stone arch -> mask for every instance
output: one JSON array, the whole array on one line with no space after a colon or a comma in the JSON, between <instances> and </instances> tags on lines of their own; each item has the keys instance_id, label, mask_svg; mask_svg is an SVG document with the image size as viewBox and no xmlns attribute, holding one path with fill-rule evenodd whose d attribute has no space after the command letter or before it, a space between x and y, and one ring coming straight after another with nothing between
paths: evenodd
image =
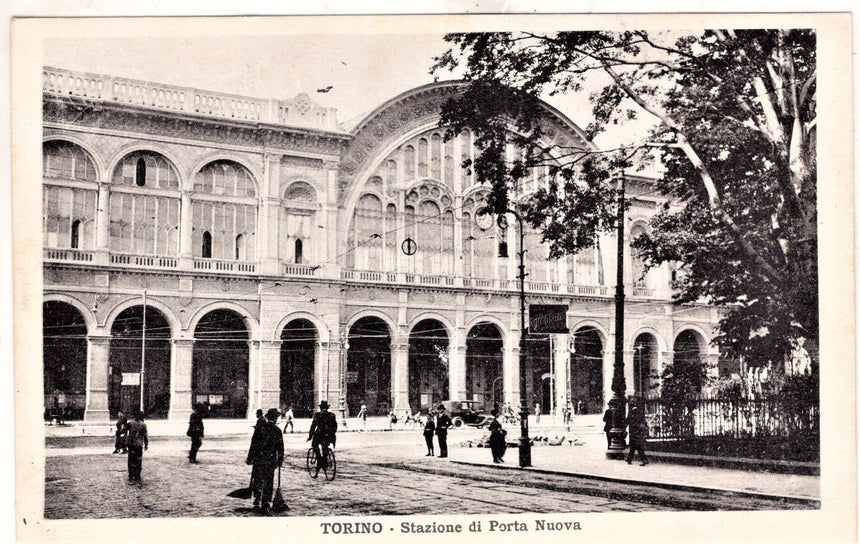
<instances>
[{"instance_id":1,"label":"stone arch","mask_svg":"<svg viewBox=\"0 0 860 544\"><path fill-rule=\"evenodd\" d=\"M280 185L279 196L284 202L297 200L288 197L288 193L292 191L307 188L311 197L309 200L301 200L309 204L320 204L320 192L316 185L308 180L306 177L294 176Z\"/></svg>"},{"instance_id":2,"label":"stone arch","mask_svg":"<svg viewBox=\"0 0 860 544\"><path fill-rule=\"evenodd\" d=\"M454 325L448 318L437 312L430 311L426 311L415 315L408 323L407 330L411 333L417 324L424 320L431 319L438 321L444 326L445 332L449 339L453 337Z\"/></svg>"},{"instance_id":3,"label":"stone arch","mask_svg":"<svg viewBox=\"0 0 860 544\"><path fill-rule=\"evenodd\" d=\"M684 324L676 328L675 334L673 336L673 344L681 334L689 330L694 332L699 343L699 347L703 354L707 353L710 342L710 335L706 333L702 327L696 324Z\"/></svg>"},{"instance_id":4,"label":"stone arch","mask_svg":"<svg viewBox=\"0 0 860 544\"><path fill-rule=\"evenodd\" d=\"M289 322L299 319L307 320L315 326L319 335L319 342L328 342L332 341L329 326L317 316L311 313L303 311L295 311L283 316L274 329L271 340L276 340L280 339L284 328Z\"/></svg>"},{"instance_id":5,"label":"stone arch","mask_svg":"<svg viewBox=\"0 0 860 544\"><path fill-rule=\"evenodd\" d=\"M47 299L42 302L42 353L43 387L45 418L61 420L82 419L86 408L87 384L89 380L88 357L89 350L88 341L89 331L85 316L87 312L78 305L65 300Z\"/></svg>"},{"instance_id":6,"label":"stone arch","mask_svg":"<svg viewBox=\"0 0 860 544\"><path fill-rule=\"evenodd\" d=\"M466 350L465 357L466 387L467 400L476 401L481 408L488 412L495 408L499 409L505 404L503 379L504 373L504 328L498 323L486 319L475 322L467 328L465 343Z\"/></svg>"},{"instance_id":7,"label":"stone arch","mask_svg":"<svg viewBox=\"0 0 860 544\"><path fill-rule=\"evenodd\" d=\"M197 327L201 318L211 311L219 309L227 309L235 311L244 318L251 339L258 338L260 329L258 321L249 311L239 304L228 301L217 301L206 305L198 309L190 318L187 328L191 335Z\"/></svg>"},{"instance_id":8,"label":"stone arch","mask_svg":"<svg viewBox=\"0 0 860 544\"><path fill-rule=\"evenodd\" d=\"M570 328L573 347L570 355L568 373L570 377L570 397L577 413L599 413L603 406L604 384L604 357L607 347L606 341L608 337L603 329L595 322L591 320L583 320Z\"/></svg>"},{"instance_id":9,"label":"stone arch","mask_svg":"<svg viewBox=\"0 0 860 544\"><path fill-rule=\"evenodd\" d=\"M350 414L357 414L363 406L369 415L387 415L392 409L391 385L393 380L391 349L394 331L390 327L389 323L376 315L366 315L352 321L347 330L348 347L346 369L346 405Z\"/></svg>"},{"instance_id":10,"label":"stone arch","mask_svg":"<svg viewBox=\"0 0 860 544\"><path fill-rule=\"evenodd\" d=\"M108 165L105 176L105 181L110 184L115 170L123 159L130 154L137 152L152 152L162 155L170 164L173 168L177 176L179 190L184 190L188 182L188 178L179 166L181 163L176 155L166 146L160 143L154 142L133 142L122 146L113 153Z\"/></svg>"},{"instance_id":11,"label":"stone arch","mask_svg":"<svg viewBox=\"0 0 860 544\"><path fill-rule=\"evenodd\" d=\"M49 293L44 295L43 299L43 303L48 302L64 302L76 308L82 315L87 328L87 334L90 335L94 334L96 329L99 325L93 311L89 308L80 300L70 295L58 293Z\"/></svg>"},{"instance_id":12,"label":"stone arch","mask_svg":"<svg viewBox=\"0 0 860 544\"><path fill-rule=\"evenodd\" d=\"M512 336L508 332L507 327L510 326L501 319L496 316L487 314L483 314L473 318L466 324L465 329L468 330L481 323L491 323L498 328L503 342L510 338Z\"/></svg>"},{"instance_id":13,"label":"stone arch","mask_svg":"<svg viewBox=\"0 0 860 544\"><path fill-rule=\"evenodd\" d=\"M658 348L661 353L669 350L668 346L666 341L662 334L655 328L650 326L640 326L631 334L625 339L625 346L632 346L638 336L645 333L650 334L656 339Z\"/></svg>"},{"instance_id":14,"label":"stone arch","mask_svg":"<svg viewBox=\"0 0 860 544\"><path fill-rule=\"evenodd\" d=\"M239 419L247 417L250 395L250 380L251 342L255 335L250 329L248 316L236 304L210 304L195 317L192 332L194 340L192 356L192 372L191 387L193 404L202 404L211 416Z\"/></svg>"},{"instance_id":15,"label":"stone arch","mask_svg":"<svg viewBox=\"0 0 860 544\"><path fill-rule=\"evenodd\" d=\"M310 417L314 414L316 370L321 333L317 323L307 317L293 314L284 322L277 337L280 342L280 358L279 403L283 411L292 406L295 417Z\"/></svg>"},{"instance_id":16,"label":"stone arch","mask_svg":"<svg viewBox=\"0 0 860 544\"><path fill-rule=\"evenodd\" d=\"M355 313L346 321L346 329L347 331L359 320L365 317L377 317L386 323L392 335L392 340L395 341L394 336L399 329L397 325L396 320L381 310L369 309L365 309Z\"/></svg>"},{"instance_id":17,"label":"stone arch","mask_svg":"<svg viewBox=\"0 0 860 544\"><path fill-rule=\"evenodd\" d=\"M151 295L147 295L146 300L146 305L154 308L161 312L166 319L171 330L171 337L178 337L177 331L181 329L181 323L170 307ZM143 304L143 296L140 297L128 298L114 305L108 314L105 319L104 325L109 331L112 327L114 322L120 313L131 307Z\"/></svg>"},{"instance_id":18,"label":"stone arch","mask_svg":"<svg viewBox=\"0 0 860 544\"><path fill-rule=\"evenodd\" d=\"M428 312L413 320L409 328L409 361L408 365L409 397L409 406L411 413L428 409L449 398L450 352L452 338L449 325L439 320L434 313Z\"/></svg>"},{"instance_id":19,"label":"stone arch","mask_svg":"<svg viewBox=\"0 0 860 544\"><path fill-rule=\"evenodd\" d=\"M110 323L109 376L108 393L110 414L114 416L120 411L128 413L141 409L151 418L166 418L169 412L171 391L171 362L173 358L173 332L175 328L167 314L162 311L163 305L151 303L148 296L144 307L142 298L124 302L121 309L113 315ZM127 376L138 376L128 381Z\"/></svg>"},{"instance_id":20,"label":"stone arch","mask_svg":"<svg viewBox=\"0 0 860 544\"><path fill-rule=\"evenodd\" d=\"M601 341L605 347L610 336L604 326L600 323L591 319L581 319L568 328L574 333L578 330L585 327L590 327L596 329L600 336Z\"/></svg>"},{"instance_id":21,"label":"stone arch","mask_svg":"<svg viewBox=\"0 0 860 544\"><path fill-rule=\"evenodd\" d=\"M183 190L192 191L196 176L202 169L211 163L219 161L226 161L235 163L240 165L248 171L255 186L255 199L260 199L269 196L263 192L261 180L264 179L263 174L258 168L250 164L248 160L230 153L225 153L220 151L207 154L197 159L189 169L184 177L187 181L186 185L182 186Z\"/></svg>"},{"instance_id":22,"label":"stone arch","mask_svg":"<svg viewBox=\"0 0 860 544\"><path fill-rule=\"evenodd\" d=\"M96 170L96 179L102 181L106 181L108 170L104 156L94 147L88 142L81 138L73 134L52 134L43 136L43 145L52 142L60 142L73 144L79 147L88 154L93 163Z\"/></svg>"}]
</instances>

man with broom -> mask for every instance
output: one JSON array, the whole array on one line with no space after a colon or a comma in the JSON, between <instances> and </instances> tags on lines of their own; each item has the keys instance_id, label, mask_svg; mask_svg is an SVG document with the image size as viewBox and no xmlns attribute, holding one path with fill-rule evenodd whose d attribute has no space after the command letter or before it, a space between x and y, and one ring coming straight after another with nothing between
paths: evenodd
<instances>
[{"instance_id":1,"label":"man with broom","mask_svg":"<svg viewBox=\"0 0 860 544\"><path fill-rule=\"evenodd\" d=\"M275 423L281 413L275 408L271 408L265 415L265 424L256 426L252 439L246 463L253 466L252 471L252 484L255 501L255 511L257 511L256 503L259 499L259 514L266 516L271 516L270 504L272 499L274 475L275 469L281 467L284 456L284 445L282 432Z\"/></svg>"}]
</instances>

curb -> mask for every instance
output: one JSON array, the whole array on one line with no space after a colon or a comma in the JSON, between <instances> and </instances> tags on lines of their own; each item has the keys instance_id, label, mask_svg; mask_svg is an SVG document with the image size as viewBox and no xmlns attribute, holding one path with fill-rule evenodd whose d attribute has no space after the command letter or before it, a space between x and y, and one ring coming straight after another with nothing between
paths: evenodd
<instances>
[{"instance_id":1,"label":"curb","mask_svg":"<svg viewBox=\"0 0 860 544\"><path fill-rule=\"evenodd\" d=\"M470 466L488 467L506 470L521 470L563 476L583 478L614 483L619 483L647 487L659 487L665 489L701 493L707 493L725 496L735 496L773 500L805 505L820 508L821 504L820 499L809 497L773 494L750 491L694 486L690 485L627 479L594 474L545 469L530 467L506 466L467 461L451 460L452 463Z\"/></svg>"}]
</instances>

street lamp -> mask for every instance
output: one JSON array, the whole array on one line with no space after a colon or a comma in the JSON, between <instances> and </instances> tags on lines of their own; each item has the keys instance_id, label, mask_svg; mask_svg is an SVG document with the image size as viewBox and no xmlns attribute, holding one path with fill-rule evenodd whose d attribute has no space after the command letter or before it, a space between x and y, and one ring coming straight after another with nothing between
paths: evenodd
<instances>
[{"instance_id":1,"label":"street lamp","mask_svg":"<svg viewBox=\"0 0 860 544\"><path fill-rule=\"evenodd\" d=\"M622 174L618 181L617 238L617 259L615 305L615 332L613 376L611 388L613 392L613 396L609 403L613 409L612 427L609 432L610 442L606 454L607 459L623 459L626 446L625 417L626 411L625 400L626 384L624 374L623 347L624 321L624 285L623 262L624 240L624 214L625 180Z\"/></svg>"},{"instance_id":2,"label":"street lamp","mask_svg":"<svg viewBox=\"0 0 860 544\"><path fill-rule=\"evenodd\" d=\"M527 380L526 363L526 339L525 310L525 298L524 289L525 275L524 255L525 251L523 221L518 212L509 208L499 215L497 221L498 226L503 230L508 229L508 222L504 213L510 213L516 218L519 230L519 249L518 253L519 261L520 305L521 330L519 352L520 380L520 425L521 435L519 439L519 467L531 467L531 447L528 430L528 420L529 410L526 389Z\"/></svg>"},{"instance_id":3,"label":"street lamp","mask_svg":"<svg viewBox=\"0 0 860 544\"><path fill-rule=\"evenodd\" d=\"M346 393L347 381L346 377L347 367L347 356L349 347L348 334L345 330L342 334L342 348L340 360L341 368L340 376L341 380L339 402L339 410L341 417L341 423L344 428L346 428L347 424L345 416L346 408Z\"/></svg>"}]
</instances>

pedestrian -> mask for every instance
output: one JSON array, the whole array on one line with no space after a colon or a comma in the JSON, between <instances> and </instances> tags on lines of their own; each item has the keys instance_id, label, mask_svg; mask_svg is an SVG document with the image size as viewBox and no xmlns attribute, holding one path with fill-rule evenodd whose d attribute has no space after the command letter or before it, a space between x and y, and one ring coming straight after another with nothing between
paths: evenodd
<instances>
[{"instance_id":1,"label":"pedestrian","mask_svg":"<svg viewBox=\"0 0 860 544\"><path fill-rule=\"evenodd\" d=\"M435 423L435 415L431 409L424 425L423 434L427 447L428 452L425 456L434 456L434 447L433 438L436 426Z\"/></svg>"},{"instance_id":2,"label":"pedestrian","mask_svg":"<svg viewBox=\"0 0 860 544\"><path fill-rule=\"evenodd\" d=\"M569 402L567 402L562 410L563 419L563 423L566 427L567 431L571 430L570 429L571 413L571 406Z\"/></svg>"},{"instance_id":3,"label":"pedestrian","mask_svg":"<svg viewBox=\"0 0 860 544\"><path fill-rule=\"evenodd\" d=\"M610 432L613 426L613 421L615 409L614 404L610 402L603 416L604 427L603 429L605 433L607 441L607 447L611 446L611 439Z\"/></svg>"},{"instance_id":4,"label":"pedestrian","mask_svg":"<svg viewBox=\"0 0 860 544\"><path fill-rule=\"evenodd\" d=\"M141 481L142 461L143 451L148 449L148 434L147 427L143 420L144 416L143 412L138 410L135 413L132 421L128 423L128 434L127 438L128 458L128 473L130 481Z\"/></svg>"},{"instance_id":5,"label":"pedestrian","mask_svg":"<svg viewBox=\"0 0 860 544\"><path fill-rule=\"evenodd\" d=\"M490 432L489 445L491 450L494 463L502 463L504 454L506 449L506 433L498 419L498 410L491 410L492 420L487 427Z\"/></svg>"},{"instance_id":6,"label":"pedestrian","mask_svg":"<svg viewBox=\"0 0 860 544\"><path fill-rule=\"evenodd\" d=\"M396 415L393 411L389 413L389 429L393 429L396 424L397 424L398 420L397 416Z\"/></svg>"},{"instance_id":7,"label":"pedestrian","mask_svg":"<svg viewBox=\"0 0 860 544\"><path fill-rule=\"evenodd\" d=\"M537 402L535 405L535 410L536 418L535 422L538 423L540 422L541 409L541 405Z\"/></svg>"},{"instance_id":8,"label":"pedestrian","mask_svg":"<svg viewBox=\"0 0 860 544\"><path fill-rule=\"evenodd\" d=\"M115 436L115 450L111 453L115 454L120 453L128 453L126 442L128 431L128 421L124 413L120 410L117 417Z\"/></svg>"},{"instance_id":9,"label":"pedestrian","mask_svg":"<svg viewBox=\"0 0 860 544\"><path fill-rule=\"evenodd\" d=\"M293 421L294 417L293 412L292 405L289 405L283 416L285 423L283 430L283 434L287 432L287 427L291 428L290 429L290 433L294 433L294 425Z\"/></svg>"},{"instance_id":10,"label":"pedestrian","mask_svg":"<svg viewBox=\"0 0 860 544\"><path fill-rule=\"evenodd\" d=\"M266 423L266 419L265 419L263 410L261 409L257 409L255 414L256 416L256 421L254 426L253 427L255 430Z\"/></svg>"},{"instance_id":11,"label":"pedestrian","mask_svg":"<svg viewBox=\"0 0 860 544\"><path fill-rule=\"evenodd\" d=\"M366 404L362 404L358 413L356 417L361 420L362 424L362 429L366 431L367 409Z\"/></svg>"},{"instance_id":12,"label":"pedestrian","mask_svg":"<svg viewBox=\"0 0 860 544\"><path fill-rule=\"evenodd\" d=\"M196 403L190 416L189 425L186 435L191 438L191 445L189 453L189 462L193 464L198 464L197 457L197 453L201 446L204 435L203 412L204 408L202 404Z\"/></svg>"},{"instance_id":13,"label":"pedestrian","mask_svg":"<svg viewBox=\"0 0 860 544\"><path fill-rule=\"evenodd\" d=\"M626 460L627 464L631 464L634 456L634 452L638 452L642 466L649 464L645 451L646 442L649 432L649 428L644 415L639 406L634 404L631 408L627 423L629 429L630 445Z\"/></svg>"},{"instance_id":14,"label":"pedestrian","mask_svg":"<svg viewBox=\"0 0 860 544\"><path fill-rule=\"evenodd\" d=\"M248 454L245 464L252 465L252 484L254 500L254 510L265 516L271 516L270 506L273 492L274 473L276 468L282 465L284 454L283 434L276 423L280 414L277 408L270 408L265 415L265 422L255 428Z\"/></svg>"},{"instance_id":15,"label":"pedestrian","mask_svg":"<svg viewBox=\"0 0 860 544\"><path fill-rule=\"evenodd\" d=\"M435 431L439 444L440 458L448 458L447 441L447 431L452 425L452 420L445 412L446 409L444 405L439 405L438 408L439 413L437 417Z\"/></svg>"},{"instance_id":16,"label":"pedestrian","mask_svg":"<svg viewBox=\"0 0 860 544\"><path fill-rule=\"evenodd\" d=\"M581 415L586 413L586 404L584 400L580 399L577 404L578 404L578 411L577 413Z\"/></svg>"}]
</instances>

